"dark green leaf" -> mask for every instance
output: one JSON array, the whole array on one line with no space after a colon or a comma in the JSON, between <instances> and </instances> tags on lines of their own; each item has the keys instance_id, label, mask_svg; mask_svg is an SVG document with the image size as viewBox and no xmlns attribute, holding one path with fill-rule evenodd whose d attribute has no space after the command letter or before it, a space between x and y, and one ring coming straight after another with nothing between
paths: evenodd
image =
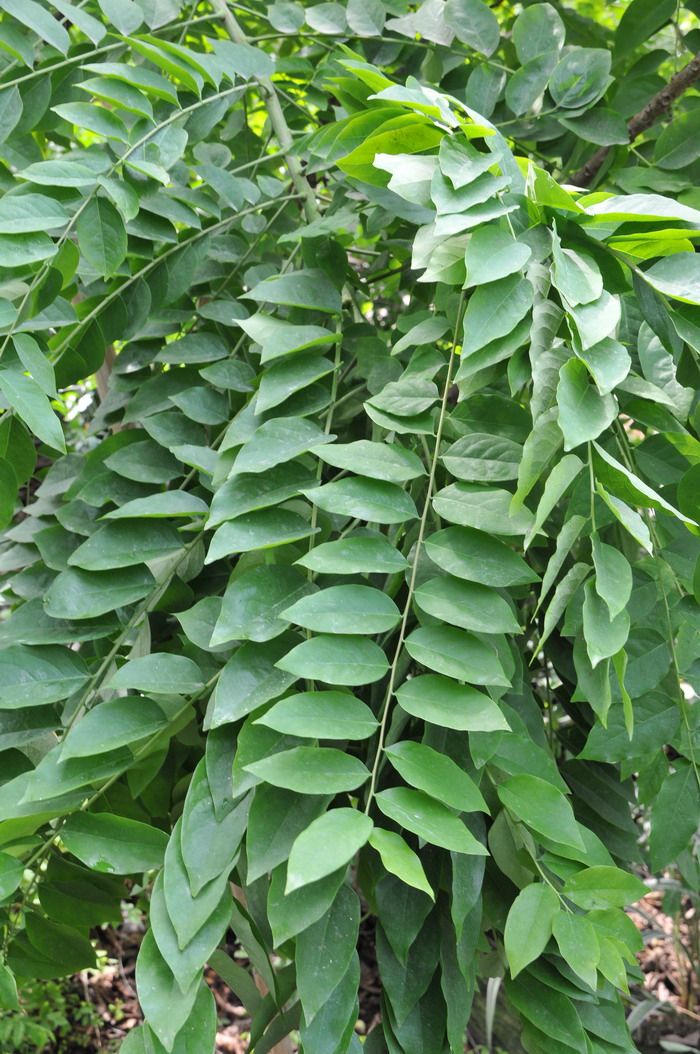
<instances>
[{"instance_id":1,"label":"dark green leaf","mask_svg":"<svg viewBox=\"0 0 700 1054\"><path fill-rule=\"evenodd\" d=\"M512 978L521 972L524 967L537 958L544 950L552 933L553 920L559 911L559 900L553 888L544 882L534 882L524 888L518 895L509 909L504 931L505 950Z\"/></svg>"},{"instance_id":2,"label":"dark green leaf","mask_svg":"<svg viewBox=\"0 0 700 1054\"><path fill-rule=\"evenodd\" d=\"M161 866L168 839L165 833L144 823L108 813L83 813L72 814L61 829L61 840L70 851L89 867L97 871L116 874L126 874L143 872Z\"/></svg>"},{"instance_id":3,"label":"dark green leaf","mask_svg":"<svg viewBox=\"0 0 700 1054\"><path fill-rule=\"evenodd\" d=\"M377 805L384 814L401 826L429 842L455 852L473 855L488 855L486 849L470 832L458 817L445 806L419 790L397 787L379 793L376 797Z\"/></svg>"}]
</instances>

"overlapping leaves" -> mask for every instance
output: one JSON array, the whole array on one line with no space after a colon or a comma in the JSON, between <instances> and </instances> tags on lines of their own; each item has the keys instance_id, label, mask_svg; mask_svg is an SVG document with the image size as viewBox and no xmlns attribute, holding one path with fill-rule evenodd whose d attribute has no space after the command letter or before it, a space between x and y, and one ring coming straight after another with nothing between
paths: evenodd
<instances>
[{"instance_id":1,"label":"overlapping leaves","mask_svg":"<svg viewBox=\"0 0 700 1054\"><path fill-rule=\"evenodd\" d=\"M683 692L697 687L697 276L693 246L700 212L651 192L610 197L569 193L518 147L519 138L561 142L569 163L584 142L622 143L606 41L567 37L567 22L547 3L527 7L502 45L496 16L481 0L437 2L389 19L383 4L269 5L273 30L359 37L314 70L307 56L280 54L273 89L271 55L227 36L209 15L184 20L175 5L107 0L86 10L61 4L73 35L35 3L4 2L0 44L9 61L31 65L35 36L72 61L69 79L42 67L26 81L46 104L36 121L58 149L29 138L30 88L6 86L5 192L0 202L0 247L4 247L0 440L4 536L0 567L11 610L0 626L0 734L7 778L0 790L0 871L8 965L21 980L80 969L95 961L84 927L118 919L123 875L150 892L150 920L136 972L146 1023L124 1042L127 1051L212 1051L217 1020L202 966L215 967L251 1011L251 1045L260 1053L299 1029L303 1050L356 1051L359 913L375 917L383 1015L366 1046L406 1054L461 1049L477 976L507 971L506 996L523 1021L523 1042L530 1051L631 1049L618 992L635 973L636 931L622 910L646 889L628 868L643 862L630 804L651 810L650 864L663 868L690 843L698 812L696 717ZM387 74L376 37L387 31L403 56L417 31L437 45L438 81L452 58L507 48L519 65L506 81L498 66L474 60L456 97ZM317 218L303 217L278 147L293 124L308 134L300 147L318 186ZM108 344L117 350L109 385L85 434L70 409L74 386L100 368ZM330 124L298 112L299 80L310 80L305 105L322 107L330 91L343 109ZM220 948L230 927L267 994ZM271 98L285 101L284 125L267 122ZM676 156L665 132L657 144L660 161ZM632 32L642 6L634 0L623 22ZM27 862L39 905L22 890Z\"/></svg>"}]
</instances>

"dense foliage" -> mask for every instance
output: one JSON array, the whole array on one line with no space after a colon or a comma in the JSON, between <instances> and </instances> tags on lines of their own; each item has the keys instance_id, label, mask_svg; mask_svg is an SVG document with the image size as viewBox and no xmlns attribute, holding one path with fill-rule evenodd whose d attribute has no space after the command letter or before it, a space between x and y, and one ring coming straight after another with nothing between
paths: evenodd
<instances>
[{"instance_id":1,"label":"dense foliage","mask_svg":"<svg viewBox=\"0 0 700 1054\"><path fill-rule=\"evenodd\" d=\"M216 1024L214 1000L201 975L209 962L250 1010L255 1054L297 1031L305 1054L461 1052L475 987L502 994L522 1022L522 1045L532 1054L633 1052L623 1009L640 939L624 908L647 891L639 876L670 867L672 880L697 891L698 768L700 419L697 402L700 337L699 99L690 73L629 132L627 124L684 69L700 43L693 3L635 0L629 5L487 5L481 0L351 0L347 3L182 4L175 0L0 0L0 324L0 575L8 615L0 624L0 922L5 936L0 1002L16 1007L15 983L72 973L95 961L89 928L118 919L124 896L149 895L150 922L136 970L146 1022L124 1041L124 1054L212 1054ZM383 1018L363 1044L356 1034L360 914L375 919ZM230 926L257 980L218 948Z\"/></svg>"}]
</instances>

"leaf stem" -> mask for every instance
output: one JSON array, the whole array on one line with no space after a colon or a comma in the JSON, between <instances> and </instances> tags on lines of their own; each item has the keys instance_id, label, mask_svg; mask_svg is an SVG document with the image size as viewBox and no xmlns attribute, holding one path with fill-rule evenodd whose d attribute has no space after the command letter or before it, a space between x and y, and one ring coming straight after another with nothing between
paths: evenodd
<instances>
[{"instance_id":1,"label":"leaf stem","mask_svg":"<svg viewBox=\"0 0 700 1054\"><path fill-rule=\"evenodd\" d=\"M371 778L364 812L369 813L376 791L377 782L386 735L391 702L394 694L399 662L403 648L417 577L419 564L428 517L431 507L431 496L435 479L444 424L447 412L449 394L458 338L464 310L465 291L461 290L441 404L425 500L421 515L406 599L403 610L398 637L393 660L391 665L387 689L382 708L377 746L371 772Z\"/></svg>"},{"instance_id":2,"label":"leaf stem","mask_svg":"<svg viewBox=\"0 0 700 1054\"><path fill-rule=\"evenodd\" d=\"M592 525L592 529L595 534L596 531L595 505L596 489L596 484L592 456L592 446L590 442L588 444L588 462L590 486L590 514Z\"/></svg>"}]
</instances>

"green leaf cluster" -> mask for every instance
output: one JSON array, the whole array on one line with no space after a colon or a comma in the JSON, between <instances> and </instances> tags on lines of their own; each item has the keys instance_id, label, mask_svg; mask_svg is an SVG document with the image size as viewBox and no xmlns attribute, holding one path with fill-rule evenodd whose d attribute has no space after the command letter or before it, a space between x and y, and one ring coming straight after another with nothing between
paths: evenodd
<instances>
[{"instance_id":1,"label":"green leaf cluster","mask_svg":"<svg viewBox=\"0 0 700 1054\"><path fill-rule=\"evenodd\" d=\"M166 0L89 0L81 5L4 0L0 20L0 744L0 924L4 937L0 1007L17 1009L16 982L49 979L94 965L90 928L118 920L127 877L150 907L135 977L146 1021L123 1042L124 1054L213 1054L217 1011L203 972L208 963L236 993L251 1016L251 1049L263 1054L295 1031L306 1054L357 1054L360 918L374 920L382 1018L363 1044L368 1054L461 1054L475 990L498 975L529 1054L632 1052L622 998L636 978L640 937L624 909L646 894L643 878L669 867L697 891L700 533L700 303L697 93L684 94L672 123L662 113L632 149L627 124L697 46L694 8L632 0L619 22L601 7L599 22L568 4L496 5L477 0L269 4L263 12ZM608 150L598 189L576 186L573 176L598 147ZM222 951L230 930L246 955L247 969Z\"/></svg>"}]
</instances>

